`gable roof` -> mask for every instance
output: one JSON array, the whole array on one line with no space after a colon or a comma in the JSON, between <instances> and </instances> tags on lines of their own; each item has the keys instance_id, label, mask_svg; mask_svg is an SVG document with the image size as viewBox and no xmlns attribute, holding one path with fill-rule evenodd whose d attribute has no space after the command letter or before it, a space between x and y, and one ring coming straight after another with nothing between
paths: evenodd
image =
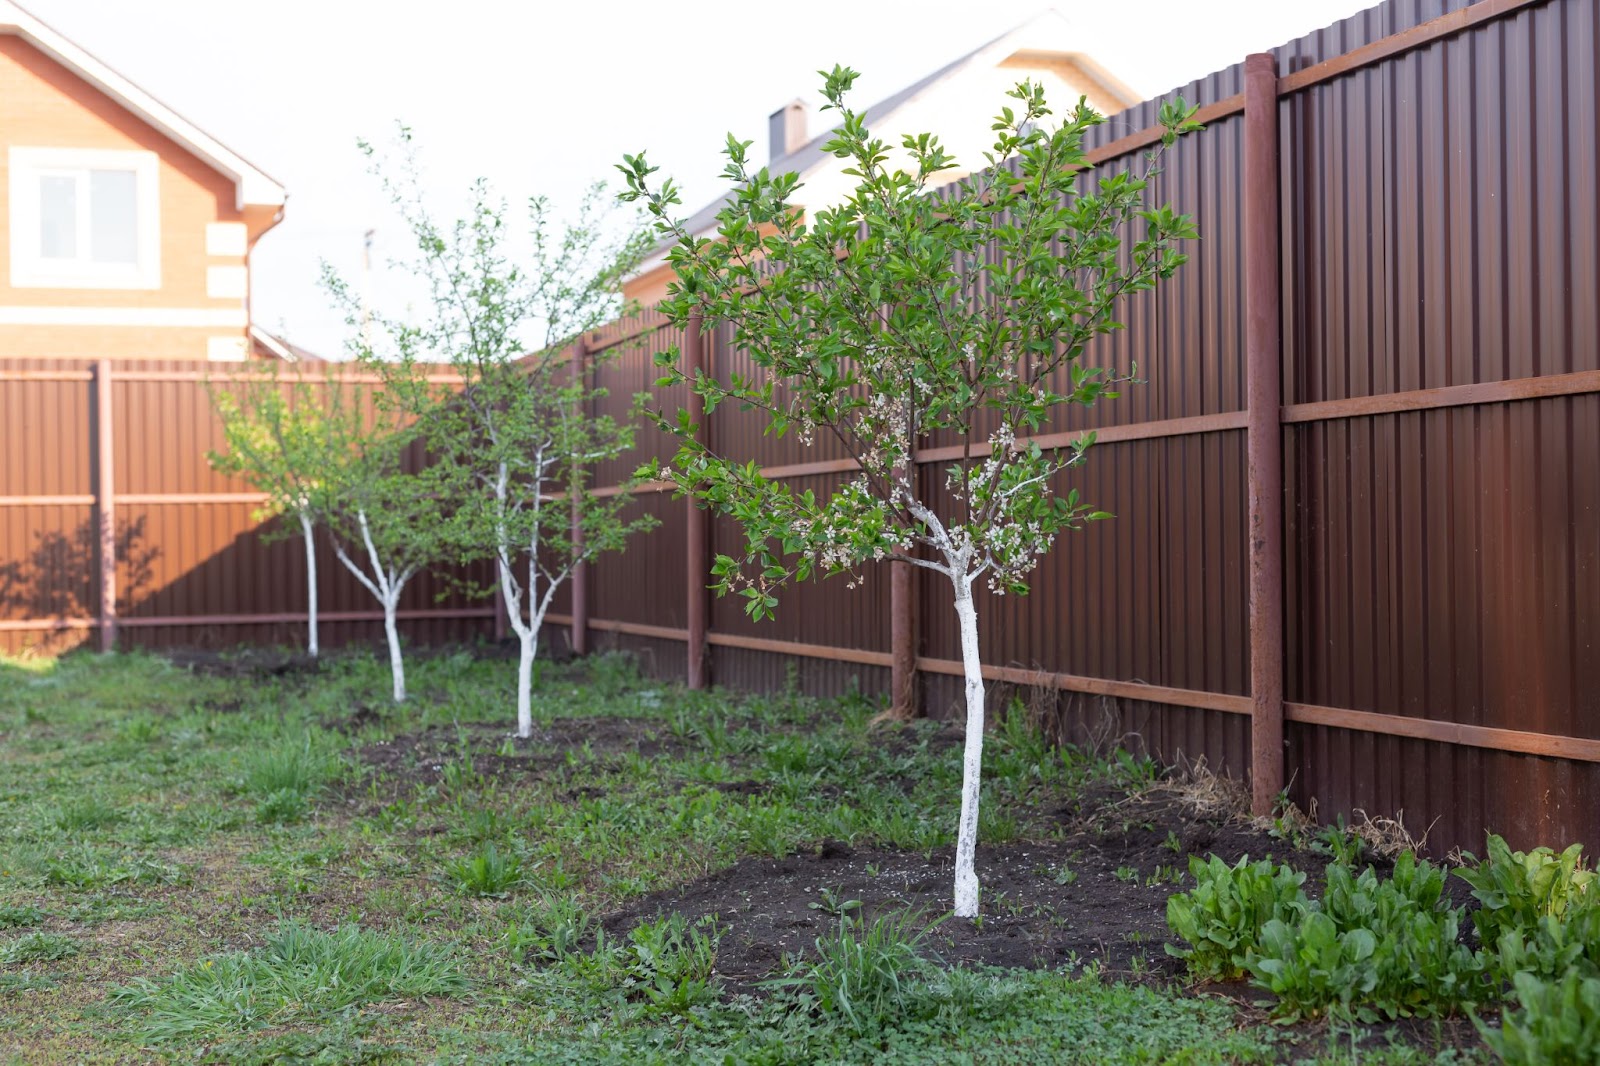
<instances>
[{"instance_id":1,"label":"gable roof","mask_svg":"<svg viewBox=\"0 0 1600 1066\"><path fill-rule=\"evenodd\" d=\"M1000 61L1019 51L1041 52L1040 41L1057 46L1047 49L1072 63L1103 92L1126 108L1142 101L1143 97L1083 52L1067 49L1064 44L1080 35L1072 21L1054 8L1044 11L938 69L887 98L867 108L863 117L869 129L939 84L967 70ZM791 152L767 164L772 173L794 172L803 177L828 158L822 148L835 136L832 127ZM698 234L715 226L717 214L736 190L729 189L690 217L684 226L690 234ZM665 242L655 251L660 252L673 242Z\"/></svg>"},{"instance_id":2,"label":"gable roof","mask_svg":"<svg viewBox=\"0 0 1600 1066\"><path fill-rule=\"evenodd\" d=\"M291 363L320 363L328 361L321 356L299 346L255 323L251 323L248 331L251 342L269 356Z\"/></svg>"},{"instance_id":3,"label":"gable roof","mask_svg":"<svg viewBox=\"0 0 1600 1066\"><path fill-rule=\"evenodd\" d=\"M0 0L0 34L19 37L68 69L219 172L235 181L236 207L241 210L248 206L280 207L285 201L285 189L281 184L80 47L21 8L12 0Z\"/></svg>"}]
</instances>

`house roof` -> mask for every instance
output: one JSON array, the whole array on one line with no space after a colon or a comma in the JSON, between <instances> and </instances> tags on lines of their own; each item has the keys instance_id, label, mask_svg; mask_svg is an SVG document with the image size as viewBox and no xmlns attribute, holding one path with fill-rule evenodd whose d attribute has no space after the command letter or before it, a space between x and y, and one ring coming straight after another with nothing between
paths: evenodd
<instances>
[{"instance_id":1,"label":"house roof","mask_svg":"<svg viewBox=\"0 0 1600 1066\"><path fill-rule=\"evenodd\" d=\"M1126 108L1138 103L1144 98L1083 52L1065 47L1068 43L1081 39L1081 33L1067 17L1055 9L1048 9L949 63L865 110L864 119L869 128L882 123L887 117L941 83L965 70L1000 61L1018 51L1049 51L1072 64L1097 83L1096 87ZM822 147L835 136L832 128L814 137L795 150L771 162L767 168L775 173L797 173L802 177L827 159ZM729 189L691 216L684 226L690 234L699 234L714 227L718 213L736 190ZM655 251L663 252L672 242L664 242Z\"/></svg>"},{"instance_id":2,"label":"house roof","mask_svg":"<svg viewBox=\"0 0 1600 1066\"><path fill-rule=\"evenodd\" d=\"M92 55L17 5L13 0L0 0L0 34L17 36L60 63L235 183L238 210L250 206L280 207L285 201L285 189L280 183Z\"/></svg>"},{"instance_id":3,"label":"house roof","mask_svg":"<svg viewBox=\"0 0 1600 1066\"><path fill-rule=\"evenodd\" d=\"M293 343L255 323L249 325L249 335L252 343L274 357L293 363L319 363L328 361L322 357Z\"/></svg>"}]
</instances>

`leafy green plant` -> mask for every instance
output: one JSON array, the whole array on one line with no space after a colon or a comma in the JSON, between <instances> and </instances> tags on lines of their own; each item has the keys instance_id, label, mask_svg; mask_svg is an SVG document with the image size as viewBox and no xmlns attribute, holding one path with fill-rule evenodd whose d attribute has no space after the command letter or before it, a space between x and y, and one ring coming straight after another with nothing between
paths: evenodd
<instances>
[{"instance_id":1,"label":"leafy green plant","mask_svg":"<svg viewBox=\"0 0 1600 1066\"><path fill-rule=\"evenodd\" d=\"M1500 934L1496 942L1484 950L1494 974L1503 981L1511 981L1517 973L1527 973L1546 979L1557 979L1572 970L1586 977L1600 977L1600 906L1588 904L1577 908L1569 908L1563 916L1543 915L1532 928L1506 928Z\"/></svg>"},{"instance_id":2,"label":"leafy green plant","mask_svg":"<svg viewBox=\"0 0 1600 1066\"><path fill-rule=\"evenodd\" d=\"M1213 854L1206 861L1191 855L1189 870L1197 883L1195 889L1170 896L1167 903L1168 928L1190 946L1166 945L1166 952L1185 961L1190 975L1205 980L1230 980L1242 976L1264 928L1271 921L1289 919L1308 902L1302 887L1306 875L1264 859L1252 864L1246 855L1231 867Z\"/></svg>"},{"instance_id":3,"label":"leafy green plant","mask_svg":"<svg viewBox=\"0 0 1600 1066\"><path fill-rule=\"evenodd\" d=\"M492 842L486 842L471 854L446 863L446 873L463 894L481 896L503 896L523 881L523 861L517 854L503 852Z\"/></svg>"},{"instance_id":4,"label":"leafy green plant","mask_svg":"<svg viewBox=\"0 0 1600 1066\"><path fill-rule=\"evenodd\" d=\"M653 1013L680 1014L716 998L715 964L720 930L714 917L707 917L691 924L682 915L672 914L657 921L636 926L628 935L628 974L622 985L628 991L642 994Z\"/></svg>"},{"instance_id":5,"label":"leafy green plant","mask_svg":"<svg viewBox=\"0 0 1600 1066\"><path fill-rule=\"evenodd\" d=\"M1544 846L1528 852L1513 851L1502 837L1491 834L1487 842L1487 857L1481 862L1470 856L1471 864L1458 869L1455 874L1472 886L1472 894L1480 904L1472 919L1480 943L1489 949L1497 946L1504 932L1515 929L1525 935L1532 932L1546 916L1561 920L1571 908L1600 905L1600 887L1595 887L1595 872L1582 868L1582 846L1576 843L1558 854Z\"/></svg>"},{"instance_id":6,"label":"leafy green plant","mask_svg":"<svg viewBox=\"0 0 1600 1066\"><path fill-rule=\"evenodd\" d=\"M1370 1023L1382 1018L1446 1016L1483 1001L1491 993L1483 978L1484 958L1460 942L1461 909L1450 907L1443 895L1445 871L1404 852L1389 879L1380 882L1370 867L1357 878L1345 866L1329 865L1323 898L1316 904L1300 907L1298 917L1271 919L1262 927L1258 950L1245 962L1257 985L1277 995L1276 1013L1287 1020L1326 1015Z\"/></svg>"},{"instance_id":7,"label":"leafy green plant","mask_svg":"<svg viewBox=\"0 0 1600 1066\"><path fill-rule=\"evenodd\" d=\"M1589 1066L1600 1059L1600 979L1572 971L1554 980L1544 980L1530 973L1518 973L1513 977L1518 1009L1504 1011L1499 1029L1474 1019L1487 1044L1509 1066Z\"/></svg>"},{"instance_id":8,"label":"leafy green plant","mask_svg":"<svg viewBox=\"0 0 1600 1066\"><path fill-rule=\"evenodd\" d=\"M1335 863L1343 866L1352 867L1360 865L1367 857L1367 844L1359 835L1346 829L1341 818L1337 824L1324 827L1316 833L1313 839L1313 846L1318 850L1330 855Z\"/></svg>"}]
</instances>

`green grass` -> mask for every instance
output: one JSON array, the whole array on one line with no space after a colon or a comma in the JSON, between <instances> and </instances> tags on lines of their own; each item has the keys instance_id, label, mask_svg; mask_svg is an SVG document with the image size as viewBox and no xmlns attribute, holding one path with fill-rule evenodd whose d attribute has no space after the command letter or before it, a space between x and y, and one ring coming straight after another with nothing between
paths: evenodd
<instances>
[{"instance_id":1,"label":"green grass","mask_svg":"<svg viewBox=\"0 0 1600 1066\"><path fill-rule=\"evenodd\" d=\"M716 963L736 935L723 920L667 917L608 934L600 920L644 894L681 885L749 857L782 858L826 841L923 851L952 843L961 756L926 722L884 732L870 700L692 693L647 680L618 656L543 668L534 698L537 728L568 739L522 746L506 740L514 664L458 655L418 657L407 666L412 701L388 707L386 665L370 656L334 656L317 673L237 677L196 675L144 654L0 665L0 1062L579 1062L1269 1062L1297 1056L1352 1061L1332 1035L1287 1047L1271 1026L1245 1025L1232 1002L1085 973L953 969L941 963L917 922L861 910L815 886L829 932L786 972L792 981L751 994L727 983ZM1053 749L1020 716L1003 722L986 747L984 843L1047 839L1061 829L1053 812L1076 793L1144 787L1157 771L1147 760ZM608 728L634 731L642 750L581 741ZM1422 1062L1404 1044L1370 1061ZM428 746L384 761L419 736Z\"/></svg>"},{"instance_id":2,"label":"green grass","mask_svg":"<svg viewBox=\"0 0 1600 1066\"><path fill-rule=\"evenodd\" d=\"M231 953L205 959L158 980L139 978L114 992L113 1002L126 1013L125 1026L142 1042L169 1045L211 1035L331 1019L343 1008L382 1001L456 995L466 988L465 976L449 951L411 937L387 936L349 925L329 933L292 922L282 924L259 950Z\"/></svg>"}]
</instances>

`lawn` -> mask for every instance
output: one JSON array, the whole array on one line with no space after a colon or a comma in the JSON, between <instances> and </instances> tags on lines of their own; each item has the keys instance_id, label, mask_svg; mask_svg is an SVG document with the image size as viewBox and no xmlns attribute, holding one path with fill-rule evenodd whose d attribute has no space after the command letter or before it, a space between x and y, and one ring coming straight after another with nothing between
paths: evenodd
<instances>
[{"instance_id":1,"label":"lawn","mask_svg":"<svg viewBox=\"0 0 1600 1066\"><path fill-rule=\"evenodd\" d=\"M692 693L644 679L618 655L545 668L536 686L534 739L509 739L513 664L464 652L416 659L407 706L388 707L386 667L367 656L337 656L315 669L269 654L178 663L140 654L0 665L0 1062L943 1062L1459 1062L1485 1059L1471 1025L1459 1020L1381 1027L1270 1024L1247 985L1191 987L1166 951L1165 898L1185 885L1189 856L1265 854L1309 864L1306 838L1251 829L1232 816L1225 791L1174 779L1129 753L1050 747L1021 710L1003 720L986 752L980 923L945 919L960 763L959 736L934 723L882 724L872 701Z\"/></svg>"}]
</instances>

